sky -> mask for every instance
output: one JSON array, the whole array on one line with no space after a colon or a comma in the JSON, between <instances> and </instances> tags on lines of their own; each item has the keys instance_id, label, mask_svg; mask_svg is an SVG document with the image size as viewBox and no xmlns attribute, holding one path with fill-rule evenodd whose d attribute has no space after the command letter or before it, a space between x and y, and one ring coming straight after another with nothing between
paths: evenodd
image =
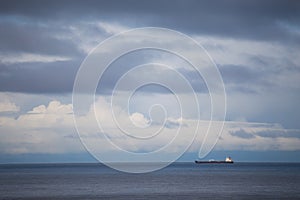
<instances>
[{"instance_id":1,"label":"sky","mask_svg":"<svg viewBox=\"0 0 300 200\"><path fill-rule=\"evenodd\" d=\"M147 1L143 0L105 1L32 1L2 1L0 8L0 163L23 162L92 162L96 160L86 151L93 149L90 145L98 146L96 150L121 161L127 159L117 155L93 123L94 117L102 123L103 132L118 146L130 152L145 153L161 148L174 137L174 133L180 127L183 135L174 141L172 147L164 151L163 158L173 157L182 147L189 146L179 161L192 161L198 158L198 153L204 139L212 109L210 98L213 92L208 89L206 80L191 68L187 62L170 52L148 49L131 52L114 61L106 71L97 86L94 102L88 102L88 111L74 119L73 87L81 65L93 49L110 37L133 28L158 27L181 32L203 46L214 62L223 80L226 93L226 113L223 129L215 145L202 159L223 159L230 154L236 161L300 162L300 122L300 2L291 0L283 1L240 1L236 0L224 1ZM158 44L168 41L169 48L176 48L192 58L199 56L195 49L188 49L186 44L161 33L159 40L154 41ZM121 136L115 122L111 117L112 112L116 112L116 118L121 125L129 130L130 134L139 137L147 137L160 128L164 129L158 136L148 140L138 141ZM131 86L138 81L147 80L164 80L168 87L162 87L154 84L139 88L129 99L127 95ZM223 120L222 115L216 115L213 120L212 134L207 138L214 137L214 129L218 129ZM184 105L184 116L181 115L180 104L170 89L175 87ZM190 92L183 86L175 72L188 81L194 92ZM139 40L130 41L125 38L126 48L138 44ZM200 125L193 143L189 143L197 123ZM119 47L105 48L107 56L116 52ZM152 62L142 70L129 71L135 67ZM126 78L118 85L119 81L128 72L133 72ZM112 107L110 103L114 91L116 96ZM83 91L80 98L89 99ZM212 105L217 111L223 105ZM200 101L192 104L194 96ZM87 132L77 134L81 128Z\"/></svg>"}]
</instances>

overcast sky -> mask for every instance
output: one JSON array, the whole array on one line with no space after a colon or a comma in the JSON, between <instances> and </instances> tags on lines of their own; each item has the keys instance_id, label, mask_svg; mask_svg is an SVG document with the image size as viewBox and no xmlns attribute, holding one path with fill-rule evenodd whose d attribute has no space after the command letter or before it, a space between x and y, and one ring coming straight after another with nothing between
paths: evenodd
<instances>
[{"instance_id":1,"label":"overcast sky","mask_svg":"<svg viewBox=\"0 0 300 200\"><path fill-rule=\"evenodd\" d=\"M227 110L224 129L220 138L211 154L223 158L230 152L241 160L259 161L263 158L270 161L300 161L300 31L300 2L291 0L283 1L191 1L140 1L136 0L114 1L1 1L0 13L0 162L16 162L45 161L39 155L51 155L51 161L73 161L78 154L76 161L85 161L90 159L79 139L73 119L72 100L73 86L78 69L85 58L98 44L113 35L133 28L148 27L161 27L179 31L189 36L203 46L214 61L223 79L227 97ZM145 50L138 52L133 52L119 59L113 63L99 84L95 102L89 106L96 106L96 117L105 121L106 132L119 146L133 152L147 152L161 147L170 140L174 131L180 124L183 130L188 134L199 120L194 106L185 107L186 117L181 117L176 100L168 89L156 86L145 87L135 94L127 106L122 103L124 96L115 105L119 120L127 126L129 121L140 127L147 126L152 119L148 111L151 106L158 103L165 106L168 113L162 136L149 143L129 141L118 136L111 120L106 118L111 112L108 99L121 76L135 66L151 62L167 64L179 71L190 83L200 101L201 119L200 136L206 129L205 121L210 117L209 93L203 77L188 69L188 64L171 53L151 50ZM171 71L160 66L153 66L144 71L131 76L118 91L122 95L122 91L133 82L146 78L163 79L172 86L180 88L181 84L174 76ZM198 137L187 152L187 160L197 159L203 137ZM92 110L78 121L89 128L91 139L96 131L89 120L93 114ZM184 99L188 101L193 98L193 94L179 89ZM154 131L160 124L159 113L149 131ZM111 151L100 137L101 151ZM181 146L186 144L184 138L175 145ZM176 151L175 147L170 153ZM181 48L186 48L182 43Z\"/></svg>"}]
</instances>

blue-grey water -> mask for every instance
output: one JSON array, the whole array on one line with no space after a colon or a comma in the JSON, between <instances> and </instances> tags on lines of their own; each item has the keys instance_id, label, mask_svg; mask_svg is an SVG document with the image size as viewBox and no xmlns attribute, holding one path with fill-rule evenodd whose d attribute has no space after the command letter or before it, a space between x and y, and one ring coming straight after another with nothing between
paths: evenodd
<instances>
[{"instance_id":1,"label":"blue-grey water","mask_svg":"<svg viewBox=\"0 0 300 200\"><path fill-rule=\"evenodd\" d=\"M255 199L300 199L300 164L292 163L246 163L224 164L205 164L183 163L175 163L162 170L145 174L129 174L116 171L100 164L14 164L0 165L0 199L185 199Z\"/></svg>"}]
</instances>

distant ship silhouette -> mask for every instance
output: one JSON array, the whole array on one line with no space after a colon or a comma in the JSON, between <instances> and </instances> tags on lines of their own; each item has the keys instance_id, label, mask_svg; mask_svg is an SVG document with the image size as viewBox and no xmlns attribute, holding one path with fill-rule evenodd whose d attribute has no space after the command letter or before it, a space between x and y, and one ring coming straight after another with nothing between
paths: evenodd
<instances>
[{"instance_id":1,"label":"distant ship silhouette","mask_svg":"<svg viewBox=\"0 0 300 200\"><path fill-rule=\"evenodd\" d=\"M203 164L208 163L211 164L209 163L213 164L214 163L218 164L221 163L232 164L235 162L230 158L232 157L226 157L226 159L221 161L212 160L204 161L195 160L195 163L198 164Z\"/></svg>"}]
</instances>

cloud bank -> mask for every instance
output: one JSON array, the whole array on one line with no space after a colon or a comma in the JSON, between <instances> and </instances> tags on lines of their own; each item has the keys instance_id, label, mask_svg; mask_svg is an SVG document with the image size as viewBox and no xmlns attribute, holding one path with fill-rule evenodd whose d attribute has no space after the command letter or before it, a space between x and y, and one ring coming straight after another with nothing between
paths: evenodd
<instances>
[{"instance_id":1,"label":"cloud bank","mask_svg":"<svg viewBox=\"0 0 300 200\"><path fill-rule=\"evenodd\" d=\"M82 145L76 132L72 112L72 108L71 104L62 104L58 101L52 101L47 105L40 105L35 107L26 113L20 115L16 118L10 117L0 117L1 148L1 152L9 154L30 153L59 153L84 152ZM252 150L256 151L269 150L289 150L291 151L300 150L300 130L294 130L286 129L278 124L262 123L236 122L226 122L223 133L216 146L216 150ZM131 140L125 135L120 134L115 122L107 117L111 112L109 104L102 104L106 100L99 96L98 101L102 107L95 107L98 109L100 118L105 118L104 128L111 131L105 133L110 140L121 147L134 152L144 152L151 151L163 146L176 136L174 129L179 125L183 124L181 127L186 134L190 134L193 129L190 128L198 121L196 120L180 119L176 120L170 118L163 128L163 131L157 140L147 141ZM81 118L79 123L89 128L89 132L84 136L92 140L104 151L109 151L106 138L100 133L100 129L92 124L90 118L94 115L93 106L91 106L91 112ZM157 130L163 124L154 124L153 127L148 127L149 120L139 113L133 113L130 117L124 112L120 112L122 118L131 118L133 125L137 129L131 131L133 133L137 132L137 136L147 136L147 134L153 134L153 130ZM200 121L200 127L195 141L188 152L198 152L201 143L209 122L207 121ZM185 144L185 139L177 142L175 148ZM143 128L144 132L138 132Z\"/></svg>"}]
</instances>

